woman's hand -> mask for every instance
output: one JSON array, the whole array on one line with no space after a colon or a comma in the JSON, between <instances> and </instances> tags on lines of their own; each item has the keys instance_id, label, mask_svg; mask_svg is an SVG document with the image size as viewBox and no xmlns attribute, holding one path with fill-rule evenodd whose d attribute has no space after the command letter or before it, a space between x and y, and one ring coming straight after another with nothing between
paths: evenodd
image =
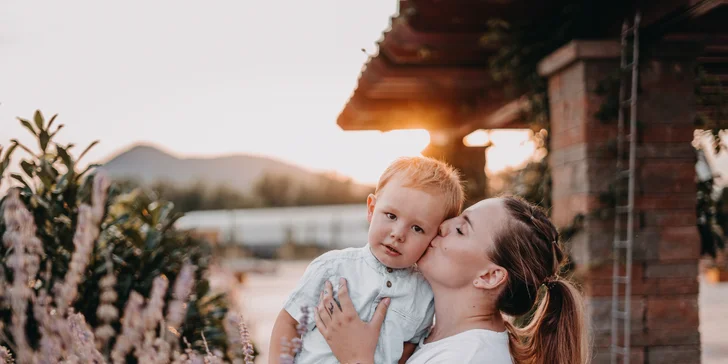
<instances>
[{"instance_id":1,"label":"woman's hand","mask_svg":"<svg viewBox=\"0 0 728 364\"><path fill-rule=\"evenodd\" d=\"M331 283L327 281L325 290L321 294L322 298L315 313L317 327L326 340L335 356L343 364L374 364L374 355L380 333L381 326L384 320L390 302L390 298L384 298L377 307L370 323L362 321L359 317L348 294L347 281L341 277L338 296L341 307L333 300L333 291Z\"/></svg>"}]
</instances>

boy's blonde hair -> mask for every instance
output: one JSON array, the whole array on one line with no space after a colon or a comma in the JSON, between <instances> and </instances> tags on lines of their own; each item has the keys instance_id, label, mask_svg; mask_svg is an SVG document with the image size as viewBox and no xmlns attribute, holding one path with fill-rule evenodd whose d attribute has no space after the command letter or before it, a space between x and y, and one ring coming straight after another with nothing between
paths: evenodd
<instances>
[{"instance_id":1,"label":"boy's blonde hair","mask_svg":"<svg viewBox=\"0 0 728 364\"><path fill-rule=\"evenodd\" d=\"M403 178L404 182L404 187L410 187L430 193L440 193L444 195L445 201L446 219L457 216L461 211L465 197L464 191L458 171L451 166L443 162L433 158L418 156L414 157L402 157L397 159L389 165L380 177L375 190L376 195L393 177L398 176Z\"/></svg>"}]
</instances>

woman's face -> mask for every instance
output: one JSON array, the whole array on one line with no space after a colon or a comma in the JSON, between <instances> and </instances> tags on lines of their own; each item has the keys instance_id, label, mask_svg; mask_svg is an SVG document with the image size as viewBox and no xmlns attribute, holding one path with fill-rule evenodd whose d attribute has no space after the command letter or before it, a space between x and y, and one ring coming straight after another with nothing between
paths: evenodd
<instances>
[{"instance_id":1,"label":"woman's face","mask_svg":"<svg viewBox=\"0 0 728 364\"><path fill-rule=\"evenodd\" d=\"M425 253L417 264L420 270L428 281L433 285L443 286L451 288L459 288L470 285L484 273L482 272L497 266L489 260L488 255L492 248L494 234L500 231L508 216L505 208L501 199L492 198L481 201L468 208L459 216L443 222L441 226L439 235L434 238Z\"/></svg>"}]
</instances>

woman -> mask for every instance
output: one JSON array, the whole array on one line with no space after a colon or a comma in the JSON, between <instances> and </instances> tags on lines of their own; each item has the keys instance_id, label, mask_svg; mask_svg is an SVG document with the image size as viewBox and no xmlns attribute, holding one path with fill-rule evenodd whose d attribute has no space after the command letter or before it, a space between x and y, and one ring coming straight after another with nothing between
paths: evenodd
<instances>
[{"instance_id":1,"label":"woman","mask_svg":"<svg viewBox=\"0 0 728 364\"><path fill-rule=\"evenodd\" d=\"M565 255L558 243L558 231L540 209L518 198L507 197L483 200L468 209L460 216L444 222L439 233L418 263L419 268L432 287L435 298L436 321L429 335L406 362L410 364L439 363L586 363L589 359L588 340L584 324L582 295L569 281L558 276ZM330 312L327 308L333 300L331 287L327 287L316 316L317 325L327 340L338 360L343 363L372 363L379 332L389 301L385 298L369 324L357 318L347 294L346 282L342 280L339 295L340 307ZM515 327L503 316L518 317L532 313L532 318L524 328Z\"/></svg>"}]
</instances>

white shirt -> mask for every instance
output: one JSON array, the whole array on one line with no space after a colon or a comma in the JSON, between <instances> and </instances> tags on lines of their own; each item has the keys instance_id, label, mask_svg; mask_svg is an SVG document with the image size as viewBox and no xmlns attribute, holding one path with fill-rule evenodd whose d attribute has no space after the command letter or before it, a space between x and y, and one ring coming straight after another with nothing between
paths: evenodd
<instances>
[{"instance_id":1,"label":"white shirt","mask_svg":"<svg viewBox=\"0 0 728 364\"><path fill-rule=\"evenodd\" d=\"M419 343L427 334L432 324L434 312L434 297L430 286L421 274L415 268L397 269L388 268L378 261L371 251L369 245L359 248L352 248L327 252L314 260L307 268L294 291L284 305L285 310L300 323L302 306L315 309L326 280L331 281L334 288L334 298L338 297L339 277L347 278L349 295L360 318L365 321L370 321L379 302L386 297L391 297L391 302L381 332L375 354L375 363L380 364L397 363L402 355L404 342ZM308 331L303 337L302 351L296 358L296 363L338 363L316 325L312 315L309 319Z\"/></svg>"},{"instance_id":2,"label":"white shirt","mask_svg":"<svg viewBox=\"0 0 728 364\"><path fill-rule=\"evenodd\" d=\"M498 332L481 329L473 329L440 340L425 344L423 339L415 352L406 363L409 364L447 364L451 363L464 364L513 364L509 349L508 331Z\"/></svg>"}]
</instances>

